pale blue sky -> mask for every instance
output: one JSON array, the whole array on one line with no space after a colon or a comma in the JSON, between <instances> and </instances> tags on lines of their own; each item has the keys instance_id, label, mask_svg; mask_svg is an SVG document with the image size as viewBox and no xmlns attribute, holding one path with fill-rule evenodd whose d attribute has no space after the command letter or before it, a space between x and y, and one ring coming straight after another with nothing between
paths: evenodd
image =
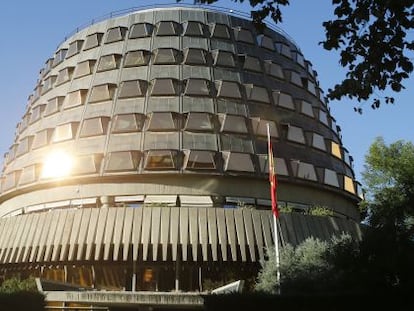
<instances>
[{"instance_id":1,"label":"pale blue sky","mask_svg":"<svg viewBox=\"0 0 414 311\"><path fill-rule=\"evenodd\" d=\"M94 19L112 12L153 3L162 4L173 4L175 1L105 0L75 0L59 2L49 0L31 1L16 0L0 2L0 36L1 40L0 59L0 90L2 95L0 103L0 155L4 154L13 142L15 127L23 115L28 97L33 90L40 70L48 58L52 56L58 45L66 36L79 26L84 25ZM358 178L363 168L364 156L375 137L383 136L388 143L401 139L414 142L413 122L414 106L411 102L414 86L412 77L406 84L407 90L396 95L396 104L374 111L370 109L370 102L364 105L364 115L359 115L353 111L354 103L348 100L330 103L331 111L342 129L343 143L354 158L354 168ZM343 78L343 71L338 64L337 54L323 50L318 44L324 37L322 22L328 19L333 9L328 0L291 0L291 4L284 12L284 22L279 26L293 38L301 49L306 59L310 60L318 73L320 84L325 91ZM248 4L239 5L227 0L220 0L215 5L249 12ZM185 4L193 1L184 1Z\"/></svg>"}]
</instances>

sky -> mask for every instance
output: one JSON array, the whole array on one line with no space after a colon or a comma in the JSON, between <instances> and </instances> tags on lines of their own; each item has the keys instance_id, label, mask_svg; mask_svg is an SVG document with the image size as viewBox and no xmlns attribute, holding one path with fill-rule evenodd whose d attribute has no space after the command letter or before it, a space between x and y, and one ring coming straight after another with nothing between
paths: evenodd
<instances>
[{"instance_id":1,"label":"sky","mask_svg":"<svg viewBox=\"0 0 414 311\"><path fill-rule=\"evenodd\" d=\"M28 96L33 92L40 70L48 58L52 56L60 42L77 28L110 13L136 7L160 4L175 4L175 0L75 0L58 2L50 0L31 1L23 0L2 1L0 5L0 91L2 95L0 102L0 155L4 154L13 143L15 129L24 114ZM387 143L402 140L414 142L413 118L414 114L414 105L410 102L414 91L414 78L410 78L405 84L407 89L395 95L396 101L394 105L383 105L379 110L371 110L369 101L362 105L365 112L361 115L353 111L353 107L360 104L349 99L330 102L331 113L342 130L342 142L354 159L354 170L358 180L361 180L361 173L364 167L364 159L369 147L377 136L382 136ZM320 85L325 92L344 78L344 71L338 63L338 54L326 51L317 43L324 39L323 21L331 19L333 8L330 1L322 0L291 0L291 5L283 10L283 23L277 25L294 39L307 60L311 61L318 74ZM247 3L237 4L228 0L220 0L214 5L224 8L232 9L249 13L251 9ZM182 3L193 3L186 0Z\"/></svg>"}]
</instances>

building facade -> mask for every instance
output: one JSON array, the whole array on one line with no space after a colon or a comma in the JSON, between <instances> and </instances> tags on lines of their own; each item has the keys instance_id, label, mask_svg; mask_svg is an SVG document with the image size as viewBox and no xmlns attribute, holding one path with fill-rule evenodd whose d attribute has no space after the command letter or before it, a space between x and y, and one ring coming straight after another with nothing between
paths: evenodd
<instances>
[{"instance_id":1,"label":"building facade","mask_svg":"<svg viewBox=\"0 0 414 311\"><path fill-rule=\"evenodd\" d=\"M135 11L90 25L67 38L46 62L17 129L14 142L5 156L1 182L0 207L0 269L4 279L13 274L32 275L81 287L106 290L201 291L237 279L248 279L257 272L260 260L265 258L265 248L273 245L268 176L266 129L269 124L274 151L278 181L278 201L283 213L280 219L282 242L296 244L311 235L324 239L344 231L358 237L358 215L359 187L352 170L352 158L341 142L341 132L329 110L311 64L292 40L280 30L268 28L261 34L249 20L210 9L175 7ZM311 216L308 211L320 206L330 211L330 217Z\"/></svg>"}]
</instances>

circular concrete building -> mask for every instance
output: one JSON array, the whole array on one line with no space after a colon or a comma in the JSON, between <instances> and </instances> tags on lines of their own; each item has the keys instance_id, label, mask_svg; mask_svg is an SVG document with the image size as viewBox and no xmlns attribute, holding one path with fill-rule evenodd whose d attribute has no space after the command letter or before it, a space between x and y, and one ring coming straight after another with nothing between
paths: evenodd
<instances>
[{"instance_id":1,"label":"circular concrete building","mask_svg":"<svg viewBox=\"0 0 414 311\"><path fill-rule=\"evenodd\" d=\"M209 9L174 7L136 11L88 26L67 38L47 61L27 105L27 110L18 125L14 142L5 156L1 182L0 209L0 270L4 278L14 274L29 275L89 288L111 290L199 291L235 279L245 279L254 275L265 255L265 248L273 244L268 177L266 127L269 123L278 180L278 199L282 214L280 221L282 242L296 244L310 235L324 239L343 231L358 235L358 187L352 168L352 159L342 144L340 130L330 113L312 67L292 40L280 31L268 28L262 34L257 31L251 21ZM320 217L308 215L313 207L324 207L332 216Z\"/></svg>"}]
</instances>

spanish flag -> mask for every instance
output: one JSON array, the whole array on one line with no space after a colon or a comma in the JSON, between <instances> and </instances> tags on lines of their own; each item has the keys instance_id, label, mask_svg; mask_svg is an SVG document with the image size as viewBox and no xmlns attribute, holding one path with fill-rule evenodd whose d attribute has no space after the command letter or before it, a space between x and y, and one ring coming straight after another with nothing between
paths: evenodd
<instances>
[{"instance_id":1,"label":"spanish flag","mask_svg":"<svg viewBox=\"0 0 414 311\"><path fill-rule=\"evenodd\" d=\"M275 171L275 165L273 153L271 140L270 137L270 133L269 124L267 124L268 144L268 156L269 170L269 174L270 190L272 207L272 211L275 217L278 218L279 216L279 212L277 202L277 177Z\"/></svg>"}]
</instances>

